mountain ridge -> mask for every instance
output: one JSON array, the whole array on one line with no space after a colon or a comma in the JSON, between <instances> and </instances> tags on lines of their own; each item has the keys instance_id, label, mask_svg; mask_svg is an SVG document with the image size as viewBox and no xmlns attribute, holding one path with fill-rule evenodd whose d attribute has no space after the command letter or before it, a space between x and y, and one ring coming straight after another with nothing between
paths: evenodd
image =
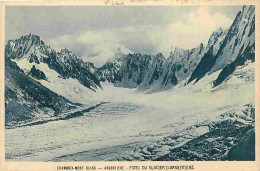
<instances>
[{"instance_id":1,"label":"mountain ridge","mask_svg":"<svg viewBox=\"0 0 260 171\"><path fill-rule=\"evenodd\" d=\"M182 81L186 80L187 84L192 82L196 83L207 74L211 74L216 71L225 69L217 79L215 87L225 80L220 81L220 78L227 78L232 72L227 72L227 66L237 66L239 63L233 64L232 63L242 57L245 63L248 59L244 54L251 50L244 51L249 47L253 48L255 40L254 35L254 24L255 20L254 6L245 6L237 14L230 28L226 30L220 28L212 33L206 45L201 44L194 48L190 49L184 49L177 47L169 53L169 57L165 58L161 52L156 55L143 54L137 53L121 54L107 61L102 67L96 68L93 63L85 62L66 48L56 51L42 41L39 36L30 34L15 40L9 40L5 49L6 57L16 61L25 60L34 65L30 68L23 67L23 70L28 74L33 69L34 73L38 72L44 79L49 79L44 77L44 71L41 71L36 67L42 63L47 64L50 69L56 71L62 79L72 78L77 80L83 85L94 91L99 88L102 88L101 82L111 82L115 87L136 88L139 90L144 91L151 89L166 90L176 85ZM253 61L254 55L249 59ZM223 76L224 72L228 75Z\"/></svg>"},{"instance_id":2,"label":"mountain ridge","mask_svg":"<svg viewBox=\"0 0 260 171\"><path fill-rule=\"evenodd\" d=\"M5 48L5 56L14 60L20 60L27 59L29 63L34 63L36 68L38 64L42 63L46 63L50 69L54 70L58 73L64 78L73 78L78 80L82 84L90 89L94 91L98 88L102 88L102 87L96 75L93 72L95 66L91 63L85 62L70 51L66 48L59 51L56 51L48 46L41 40L39 36L30 34L21 37L15 40L9 40Z\"/></svg>"}]
</instances>

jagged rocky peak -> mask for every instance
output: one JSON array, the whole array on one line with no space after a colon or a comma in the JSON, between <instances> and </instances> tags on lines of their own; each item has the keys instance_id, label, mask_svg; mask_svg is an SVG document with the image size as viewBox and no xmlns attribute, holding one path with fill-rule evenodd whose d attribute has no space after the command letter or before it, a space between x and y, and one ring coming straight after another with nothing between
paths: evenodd
<instances>
[{"instance_id":1,"label":"jagged rocky peak","mask_svg":"<svg viewBox=\"0 0 260 171\"><path fill-rule=\"evenodd\" d=\"M195 80L195 84L198 81L208 73L209 74L225 68L231 64L235 61L240 61L239 57L248 51L245 51L254 45L255 41L255 13L254 6L244 6L242 10L238 12L234 21L231 26L228 30L224 31L223 30L218 33L223 33L218 36L216 31L210 39L214 40L216 36L217 39L213 45L209 44L214 41L209 40L208 50L202 58L200 62L192 74L188 82ZM226 70L232 70L232 72L225 72L225 79L236 69L237 64L234 64L232 69L227 68Z\"/></svg>"},{"instance_id":2,"label":"jagged rocky peak","mask_svg":"<svg viewBox=\"0 0 260 171\"><path fill-rule=\"evenodd\" d=\"M202 51L204 47L204 44L202 42L199 46L200 51Z\"/></svg>"},{"instance_id":3,"label":"jagged rocky peak","mask_svg":"<svg viewBox=\"0 0 260 171\"><path fill-rule=\"evenodd\" d=\"M64 54L68 54L72 55L73 54L72 51L68 50L70 49L64 48L62 49L57 53Z\"/></svg>"},{"instance_id":4,"label":"jagged rocky peak","mask_svg":"<svg viewBox=\"0 0 260 171\"><path fill-rule=\"evenodd\" d=\"M230 28L228 36L228 40L230 40L238 34L239 34L239 37L243 36L246 32L244 31L249 24L250 26L255 17L255 7L251 5L252 6L243 6L242 10L238 12L234 21L231 27Z\"/></svg>"},{"instance_id":5,"label":"jagged rocky peak","mask_svg":"<svg viewBox=\"0 0 260 171\"><path fill-rule=\"evenodd\" d=\"M43 41L41 41L39 36L38 35L34 35L30 33L29 35L21 36L20 38L13 40L9 40L6 46L6 48L12 48L13 51L14 49L23 47L26 48L26 47L29 48L28 46L30 46L34 45L39 46L40 44L44 44Z\"/></svg>"},{"instance_id":6,"label":"jagged rocky peak","mask_svg":"<svg viewBox=\"0 0 260 171\"><path fill-rule=\"evenodd\" d=\"M255 6L253 5L249 5L251 6L243 6L242 11L242 19L249 19L254 17L255 11ZM247 22L245 20L242 21Z\"/></svg>"},{"instance_id":7,"label":"jagged rocky peak","mask_svg":"<svg viewBox=\"0 0 260 171\"><path fill-rule=\"evenodd\" d=\"M163 54L161 53L159 53L155 56L158 58L164 58Z\"/></svg>"},{"instance_id":8,"label":"jagged rocky peak","mask_svg":"<svg viewBox=\"0 0 260 171\"><path fill-rule=\"evenodd\" d=\"M180 56L188 53L189 50L187 50L177 47L175 47L173 54L173 55L178 56Z\"/></svg>"},{"instance_id":9,"label":"jagged rocky peak","mask_svg":"<svg viewBox=\"0 0 260 171\"><path fill-rule=\"evenodd\" d=\"M255 18L255 6L253 5L245 7L249 10L248 11L245 17L245 18L249 19L250 18Z\"/></svg>"},{"instance_id":10,"label":"jagged rocky peak","mask_svg":"<svg viewBox=\"0 0 260 171\"><path fill-rule=\"evenodd\" d=\"M238 13L225 38L219 50L216 63L213 68L212 67L211 73L224 68L226 65L231 63L236 59L240 52L245 50L247 46L251 46L255 41L255 19L254 21L255 15L255 7L253 6L244 6L241 12Z\"/></svg>"},{"instance_id":11,"label":"jagged rocky peak","mask_svg":"<svg viewBox=\"0 0 260 171\"><path fill-rule=\"evenodd\" d=\"M13 40L9 40L5 47L5 53L6 57L9 57L13 59L18 59L22 57L26 57L31 61L39 61L43 60L40 58L44 57L48 57L47 55L53 51L50 47L51 46L46 46L44 42L42 41L38 35L31 34L27 34L29 35L21 36L20 38Z\"/></svg>"},{"instance_id":12,"label":"jagged rocky peak","mask_svg":"<svg viewBox=\"0 0 260 171\"><path fill-rule=\"evenodd\" d=\"M220 28L213 32L210 37L208 41L208 43L207 47L209 48L213 45L215 44L218 39L224 32L223 28L220 27Z\"/></svg>"},{"instance_id":13,"label":"jagged rocky peak","mask_svg":"<svg viewBox=\"0 0 260 171\"><path fill-rule=\"evenodd\" d=\"M183 61L183 58L189 54L189 50L187 50L177 47L175 47L173 53L171 50L169 60L173 63L177 63Z\"/></svg>"},{"instance_id":14,"label":"jagged rocky peak","mask_svg":"<svg viewBox=\"0 0 260 171\"><path fill-rule=\"evenodd\" d=\"M21 42L19 43L25 43L23 44L28 43L31 41L31 44L38 45L40 45L42 42L40 38L40 36L33 34L30 33L30 34L23 36L19 39L17 39Z\"/></svg>"},{"instance_id":15,"label":"jagged rocky peak","mask_svg":"<svg viewBox=\"0 0 260 171\"><path fill-rule=\"evenodd\" d=\"M184 49L177 47L176 46L173 53L171 50L169 60L172 63L178 63L182 62L181 63L189 61L194 60L195 57L196 59L200 58L201 54L203 54L205 50L205 48L202 42L201 44L194 48L190 49Z\"/></svg>"},{"instance_id":16,"label":"jagged rocky peak","mask_svg":"<svg viewBox=\"0 0 260 171\"><path fill-rule=\"evenodd\" d=\"M162 53L158 53L154 58L154 61L159 62L163 62L165 59L164 55Z\"/></svg>"},{"instance_id":17,"label":"jagged rocky peak","mask_svg":"<svg viewBox=\"0 0 260 171\"><path fill-rule=\"evenodd\" d=\"M179 82L185 79L190 76L193 71L197 65L200 61L205 52L205 48L203 44L201 43L196 47L191 49L187 49L187 50L176 47L174 52L170 54L170 58L166 60L168 60L168 68L175 72L174 73L178 81Z\"/></svg>"},{"instance_id":18,"label":"jagged rocky peak","mask_svg":"<svg viewBox=\"0 0 260 171\"><path fill-rule=\"evenodd\" d=\"M196 54L200 54L203 53L203 52L205 48L202 42L200 45L196 47L191 49L190 52L192 54L196 52L198 53Z\"/></svg>"},{"instance_id":19,"label":"jagged rocky peak","mask_svg":"<svg viewBox=\"0 0 260 171\"><path fill-rule=\"evenodd\" d=\"M57 60L62 61L60 62L64 62L74 59L82 60L76 56L73 52L66 48L64 48L57 52Z\"/></svg>"}]
</instances>

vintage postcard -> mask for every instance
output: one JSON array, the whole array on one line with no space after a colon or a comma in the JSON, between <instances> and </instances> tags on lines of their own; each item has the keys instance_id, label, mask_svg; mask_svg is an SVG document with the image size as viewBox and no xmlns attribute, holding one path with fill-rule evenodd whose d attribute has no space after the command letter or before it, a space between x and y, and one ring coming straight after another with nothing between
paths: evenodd
<instances>
[{"instance_id":1,"label":"vintage postcard","mask_svg":"<svg viewBox=\"0 0 260 171\"><path fill-rule=\"evenodd\" d=\"M259 69L259 7L259 1L150 1L129 1L105 0L101 1L42 1L32 2L12 1L0 2L1 80L1 126L0 171L19 171L108 170L159 171L170 170L246 170L255 171L260 170L259 161Z\"/></svg>"}]
</instances>

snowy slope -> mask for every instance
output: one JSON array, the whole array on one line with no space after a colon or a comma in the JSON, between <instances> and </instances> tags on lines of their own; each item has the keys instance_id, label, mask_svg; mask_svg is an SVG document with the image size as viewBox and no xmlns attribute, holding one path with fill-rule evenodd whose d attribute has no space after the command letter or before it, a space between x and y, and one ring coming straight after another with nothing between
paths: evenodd
<instances>
[{"instance_id":1,"label":"snowy slope","mask_svg":"<svg viewBox=\"0 0 260 171\"><path fill-rule=\"evenodd\" d=\"M33 79L29 77L13 62L7 57L5 60L5 116L6 124L21 122L28 120L36 119L40 119L53 116L59 115L63 111L68 109L71 107L77 107L68 100L60 96Z\"/></svg>"},{"instance_id":2,"label":"snowy slope","mask_svg":"<svg viewBox=\"0 0 260 171\"><path fill-rule=\"evenodd\" d=\"M35 64L37 63L29 63L27 59L25 58L24 58L20 60L14 60L12 61L16 62L19 67L26 72L27 72L34 66L41 71L44 71L46 78L47 79L43 80L34 79L39 82L44 86L51 90L75 103L81 103L83 104L88 103L88 98L85 97L90 97L96 92L94 92L80 83L77 79L69 78L64 79L61 75L54 70L49 68L47 64L45 63Z\"/></svg>"}]
</instances>

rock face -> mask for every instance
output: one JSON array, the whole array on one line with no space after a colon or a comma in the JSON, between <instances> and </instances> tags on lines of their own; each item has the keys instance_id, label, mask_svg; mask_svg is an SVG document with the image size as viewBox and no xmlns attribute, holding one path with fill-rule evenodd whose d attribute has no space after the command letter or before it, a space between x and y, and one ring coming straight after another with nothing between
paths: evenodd
<instances>
[{"instance_id":1,"label":"rock face","mask_svg":"<svg viewBox=\"0 0 260 171\"><path fill-rule=\"evenodd\" d=\"M225 80L235 71L237 67L245 65L248 62L255 62L255 43L252 45L247 47L244 51L244 53L240 53L236 59L231 63L225 66L217 78L213 83L214 86L218 86L219 85Z\"/></svg>"},{"instance_id":2,"label":"rock face","mask_svg":"<svg viewBox=\"0 0 260 171\"><path fill-rule=\"evenodd\" d=\"M255 161L255 129L253 128L246 132L246 133L241 139L236 146L233 147L228 153L228 160L246 161Z\"/></svg>"},{"instance_id":3,"label":"rock face","mask_svg":"<svg viewBox=\"0 0 260 171\"><path fill-rule=\"evenodd\" d=\"M111 83L114 83L115 86L120 86L130 88L134 88L138 87L143 80L146 73L149 71L148 66L150 66L152 61L152 56L150 55L134 54L129 54L127 55L122 55L122 56L110 61L105 64L100 68L97 69L96 72L99 76L101 81L107 81Z\"/></svg>"},{"instance_id":4,"label":"rock face","mask_svg":"<svg viewBox=\"0 0 260 171\"><path fill-rule=\"evenodd\" d=\"M244 6L242 10L237 15L233 23L229 29L226 35L224 33L212 35L213 36L219 37L220 41L217 40L216 43L211 43L215 41L210 42L212 45L207 52L203 57L192 74L187 83L194 81L196 82L200 80L204 75L208 73L210 74L214 72L222 69L229 65L222 74L221 78L225 78L223 77L224 72L226 74L225 79L226 77L234 71L230 72L226 70L234 70L235 66L240 65L248 59L250 60L254 59L254 55L255 31L255 10L254 6ZM221 83L220 78L215 84L215 87ZM225 35L224 38L220 35ZM249 55L251 57L246 57Z\"/></svg>"},{"instance_id":5,"label":"rock face","mask_svg":"<svg viewBox=\"0 0 260 171\"><path fill-rule=\"evenodd\" d=\"M45 72L43 72L40 70L35 68L35 65L33 65L33 66L28 74L29 75L30 75L35 78L38 79L47 79L44 73Z\"/></svg>"},{"instance_id":6,"label":"rock face","mask_svg":"<svg viewBox=\"0 0 260 171\"><path fill-rule=\"evenodd\" d=\"M144 89L149 88L153 86L157 86L162 87L160 88L166 87L169 85L176 85L177 83L177 79L174 73L170 70L172 69L167 67L167 62L164 56L160 53L153 57L152 63L150 64L151 65L146 67L149 68L149 69L147 73L145 73L144 78L138 88L140 89Z\"/></svg>"},{"instance_id":7,"label":"rock face","mask_svg":"<svg viewBox=\"0 0 260 171\"><path fill-rule=\"evenodd\" d=\"M185 144L180 147L175 148L168 154L163 156L156 159L158 161L208 161L227 160L231 160L231 157L227 158L227 155L232 156L229 153L235 154L233 156L239 160L238 158L242 158L245 160L251 160L253 149L249 150L249 146L252 145L251 137L245 136L250 139L242 143L244 145L239 145L238 140L239 142L241 132L245 132L250 133L247 131L253 127L249 126L245 126L238 122L230 123L227 126L224 120L218 128L211 131L198 137L191 140ZM238 147L244 147L246 146L249 151L248 154L242 152L238 153ZM237 149L235 153L233 149ZM252 136L255 134L251 134Z\"/></svg>"},{"instance_id":8,"label":"rock face","mask_svg":"<svg viewBox=\"0 0 260 171\"><path fill-rule=\"evenodd\" d=\"M64 79L69 78L73 78L78 80L82 84L90 89L94 90L101 86L99 81L94 73L94 65L91 63L84 62L74 54L70 51L66 49L62 49L61 51L57 52L49 47L41 40L39 36L30 34L29 35L23 36L18 39L14 40L9 40L5 48L5 55L6 57L16 61L25 60L30 63L34 63L36 68L38 64L43 63L47 64L49 68L54 70L61 75Z\"/></svg>"},{"instance_id":9,"label":"rock face","mask_svg":"<svg viewBox=\"0 0 260 171\"><path fill-rule=\"evenodd\" d=\"M45 115L49 116L54 115L58 115L62 111L70 108L73 104L66 99L51 91L36 81L26 75L16 64L16 63L11 61L10 58L5 58L5 118L6 124L13 122L17 122L35 118L35 114L44 116Z\"/></svg>"},{"instance_id":10,"label":"rock face","mask_svg":"<svg viewBox=\"0 0 260 171\"><path fill-rule=\"evenodd\" d=\"M150 55L132 54L128 54L122 59L122 63L118 73L118 79L115 83L116 86L121 86L131 88L136 88L143 80L145 76L149 69L148 66L150 66L150 65L152 58Z\"/></svg>"},{"instance_id":11,"label":"rock face","mask_svg":"<svg viewBox=\"0 0 260 171\"><path fill-rule=\"evenodd\" d=\"M175 48L175 52L171 53L169 58L168 59L169 66L174 66L174 67L176 71L175 73L178 80L178 82L179 82L189 77L194 70L196 66L197 66L205 52L207 50L202 43L199 46L190 50L184 50L179 48Z\"/></svg>"}]
</instances>

